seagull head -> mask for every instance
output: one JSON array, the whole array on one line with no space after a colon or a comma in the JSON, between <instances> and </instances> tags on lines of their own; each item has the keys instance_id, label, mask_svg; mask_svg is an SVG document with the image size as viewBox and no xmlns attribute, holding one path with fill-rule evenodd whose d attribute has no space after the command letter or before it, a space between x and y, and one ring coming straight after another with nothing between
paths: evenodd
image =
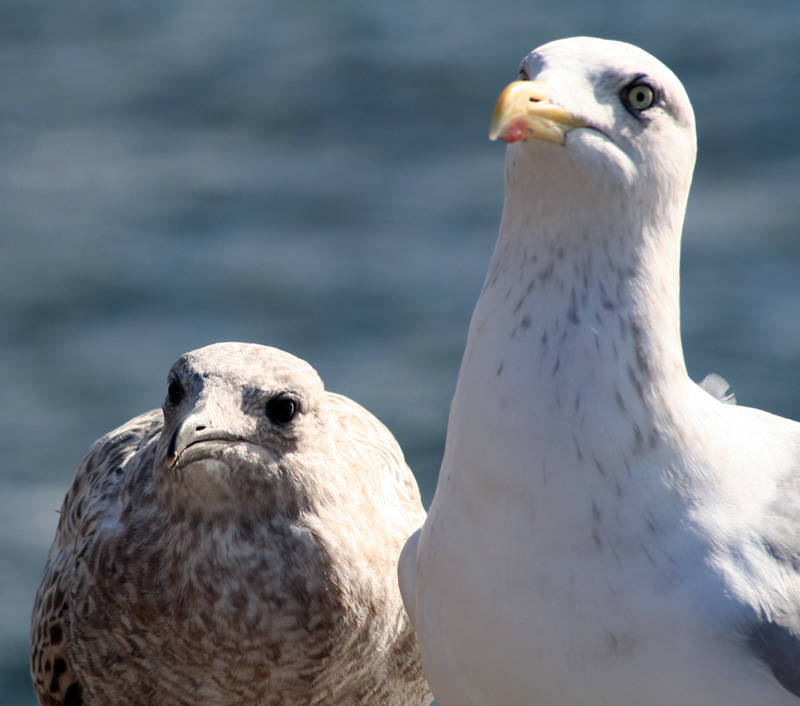
<instances>
[{"instance_id":1,"label":"seagull head","mask_svg":"<svg viewBox=\"0 0 800 706\"><path fill-rule=\"evenodd\" d=\"M168 506L193 513L241 515L254 513L294 515L310 501L316 474L311 471L320 460L335 457L325 445L332 443L326 429L325 391L319 376L307 363L283 351L253 344L219 343L185 354L173 365L168 377L166 398L163 405L164 427L156 453L154 476L157 490Z\"/></svg>"},{"instance_id":2,"label":"seagull head","mask_svg":"<svg viewBox=\"0 0 800 706\"><path fill-rule=\"evenodd\" d=\"M527 190L548 191L541 186L558 179L562 195L567 184L608 197L616 192L646 208L649 201L665 195L686 203L696 151L695 125L692 108L682 84L666 66L641 49L625 43L578 36L553 42L532 51L522 62L517 79L502 91L491 119L490 139L504 139L509 145L507 172L513 187L522 170L529 175Z\"/></svg>"}]
</instances>

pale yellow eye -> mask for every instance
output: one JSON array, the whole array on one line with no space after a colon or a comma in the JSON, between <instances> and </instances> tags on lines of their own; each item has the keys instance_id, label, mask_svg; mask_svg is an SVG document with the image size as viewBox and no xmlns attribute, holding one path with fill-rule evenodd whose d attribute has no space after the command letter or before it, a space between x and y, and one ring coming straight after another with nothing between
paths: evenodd
<instances>
[{"instance_id":1,"label":"pale yellow eye","mask_svg":"<svg viewBox=\"0 0 800 706\"><path fill-rule=\"evenodd\" d=\"M642 111L647 109L652 106L655 97L653 89L648 84L640 83L632 86L627 90L626 99L631 108L638 111Z\"/></svg>"}]
</instances>

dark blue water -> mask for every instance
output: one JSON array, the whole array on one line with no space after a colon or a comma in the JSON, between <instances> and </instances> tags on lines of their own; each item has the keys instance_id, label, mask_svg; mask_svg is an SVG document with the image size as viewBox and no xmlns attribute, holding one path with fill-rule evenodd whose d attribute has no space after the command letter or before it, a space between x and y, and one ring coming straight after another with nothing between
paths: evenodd
<instances>
[{"instance_id":1,"label":"dark blue water","mask_svg":"<svg viewBox=\"0 0 800 706\"><path fill-rule=\"evenodd\" d=\"M469 318L492 250L502 201L503 147L485 139L495 98L529 49L557 37L588 34L631 41L659 56L683 79L697 112L700 152L684 241L682 306L684 341L690 371L697 379L712 369L730 380L740 402L800 419L800 2L674 0L670 3L494 0L490 2L351 0L335 2L173 1L46 3L39 0L7 0L0 5L0 657L0 692L4 704L34 704L26 668L29 612L64 492L79 459L92 440L130 417L161 404L168 367L181 352L218 340L244 340L279 346L307 359L320 371L329 389L347 394L371 409L396 433L429 502L441 456L447 414Z\"/></svg>"}]
</instances>

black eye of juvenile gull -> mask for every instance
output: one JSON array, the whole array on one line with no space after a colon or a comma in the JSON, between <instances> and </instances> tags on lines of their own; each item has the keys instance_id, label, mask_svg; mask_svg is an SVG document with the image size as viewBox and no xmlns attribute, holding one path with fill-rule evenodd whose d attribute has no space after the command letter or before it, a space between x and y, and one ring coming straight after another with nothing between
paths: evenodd
<instances>
[{"instance_id":1,"label":"black eye of juvenile gull","mask_svg":"<svg viewBox=\"0 0 800 706\"><path fill-rule=\"evenodd\" d=\"M176 378L171 378L168 383L167 401L169 405L177 405L182 399L184 394L184 390L180 382Z\"/></svg>"},{"instance_id":2,"label":"black eye of juvenile gull","mask_svg":"<svg viewBox=\"0 0 800 706\"><path fill-rule=\"evenodd\" d=\"M288 424L292 420L296 414L298 409L298 404L292 397L285 393L282 393L270 399L266 404L265 412L268 418L274 423L280 425Z\"/></svg>"},{"instance_id":3,"label":"black eye of juvenile gull","mask_svg":"<svg viewBox=\"0 0 800 706\"><path fill-rule=\"evenodd\" d=\"M655 92L652 86L645 82L637 81L626 88L623 92L623 99L629 111L636 113L644 111L651 107L655 101Z\"/></svg>"}]
</instances>

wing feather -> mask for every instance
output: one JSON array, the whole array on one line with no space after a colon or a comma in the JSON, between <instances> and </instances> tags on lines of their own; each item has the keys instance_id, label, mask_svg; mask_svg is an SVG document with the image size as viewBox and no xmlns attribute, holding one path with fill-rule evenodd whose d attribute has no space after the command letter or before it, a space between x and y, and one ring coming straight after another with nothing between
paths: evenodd
<instances>
[{"instance_id":1,"label":"wing feather","mask_svg":"<svg viewBox=\"0 0 800 706\"><path fill-rule=\"evenodd\" d=\"M81 688L71 667L65 639L69 608L70 587L79 545L85 545L87 537L94 536L103 524L119 516L120 500L128 463L142 445L159 434L162 426L161 411L154 410L133 419L101 438L93 444L78 466L73 481L62 506L56 534L48 556L43 580L36 595L33 612L31 634L31 670L36 694L41 706L80 706L83 702Z\"/></svg>"}]
</instances>

